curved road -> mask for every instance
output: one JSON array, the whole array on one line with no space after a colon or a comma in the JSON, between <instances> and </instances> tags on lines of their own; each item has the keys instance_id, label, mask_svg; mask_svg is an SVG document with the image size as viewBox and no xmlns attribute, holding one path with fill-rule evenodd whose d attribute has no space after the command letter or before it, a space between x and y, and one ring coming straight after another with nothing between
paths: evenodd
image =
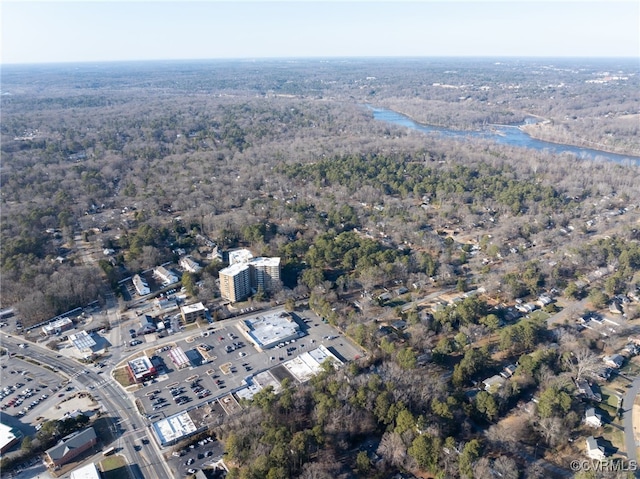
<instances>
[{"instance_id":1,"label":"curved road","mask_svg":"<svg viewBox=\"0 0 640 479\"><path fill-rule=\"evenodd\" d=\"M154 478L172 478L173 476L153 438L139 451L135 451L135 441L151 434L150 429L147 433L148 421L141 418L128 395L107 374L103 375L88 369L82 364L72 359L58 355L54 352L29 342L29 349L23 350L17 346L25 340L14 338L4 333L2 344L9 352L21 355L26 355L43 364L50 366L87 389L91 386L95 387L94 394L105 407L106 411L112 418L112 430L121 432L115 447L122 448L120 454L125 455L130 465L130 473L135 479Z\"/></svg>"}]
</instances>

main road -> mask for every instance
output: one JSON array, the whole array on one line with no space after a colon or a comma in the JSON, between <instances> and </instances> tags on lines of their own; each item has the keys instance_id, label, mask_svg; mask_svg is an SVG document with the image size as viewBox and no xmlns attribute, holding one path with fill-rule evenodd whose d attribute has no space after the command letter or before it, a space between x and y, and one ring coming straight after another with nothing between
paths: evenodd
<instances>
[{"instance_id":1,"label":"main road","mask_svg":"<svg viewBox=\"0 0 640 479\"><path fill-rule=\"evenodd\" d=\"M137 479L174 478L153 438L149 438L148 445L135 444L136 440L152 434L147 420L142 418L136 409L130 397L109 376L105 377L73 359L62 356L43 347L29 343L28 349L20 349L18 345L24 341L5 334L1 344L11 353L27 356L31 359L62 374L70 380L77 382L84 389L93 389L93 394L104 407L112 422L112 429L117 440L117 447L121 448L120 453L126 457L130 465L129 469L133 478Z\"/></svg>"}]
</instances>

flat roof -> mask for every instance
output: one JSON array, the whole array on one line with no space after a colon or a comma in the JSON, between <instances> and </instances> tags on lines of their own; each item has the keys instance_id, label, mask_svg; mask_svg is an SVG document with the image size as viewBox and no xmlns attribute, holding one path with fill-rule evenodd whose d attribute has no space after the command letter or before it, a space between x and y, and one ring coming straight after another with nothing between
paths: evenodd
<instances>
[{"instance_id":1,"label":"flat roof","mask_svg":"<svg viewBox=\"0 0 640 479\"><path fill-rule=\"evenodd\" d=\"M193 421L187 412L182 412L153 423L153 427L162 445L177 441L184 437L194 433L197 429Z\"/></svg>"},{"instance_id":2,"label":"flat roof","mask_svg":"<svg viewBox=\"0 0 640 479\"><path fill-rule=\"evenodd\" d=\"M191 362L181 347L176 347L168 351L168 354L172 361L178 368L183 367L190 364Z\"/></svg>"},{"instance_id":3,"label":"flat roof","mask_svg":"<svg viewBox=\"0 0 640 479\"><path fill-rule=\"evenodd\" d=\"M222 274L228 276L234 276L245 270L249 270L249 265L245 263L237 263L229 266L219 271L219 274Z\"/></svg>"},{"instance_id":4,"label":"flat roof","mask_svg":"<svg viewBox=\"0 0 640 479\"><path fill-rule=\"evenodd\" d=\"M303 353L292 359L283 363L283 365L299 382L305 382L320 372L322 368L321 366L327 359L331 359L339 364L343 363L325 347L321 345L316 349Z\"/></svg>"},{"instance_id":5,"label":"flat roof","mask_svg":"<svg viewBox=\"0 0 640 479\"><path fill-rule=\"evenodd\" d=\"M279 266L281 261L280 257L259 257L252 259L249 263L254 266L260 266L275 267Z\"/></svg>"},{"instance_id":6,"label":"flat roof","mask_svg":"<svg viewBox=\"0 0 640 479\"><path fill-rule=\"evenodd\" d=\"M101 479L101 476L97 469L96 463L91 463L86 465L71 472L70 479Z\"/></svg>"},{"instance_id":7,"label":"flat roof","mask_svg":"<svg viewBox=\"0 0 640 479\"><path fill-rule=\"evenodd\" d=\"M191 305L186 305L181 307L181 310L186 314L194 312L202 311L206 309L201 301L200 303L189 304Z\"/></svg>"},{"instance_id":8,"label":"flat roof","mask_svg":"<svg viewBox=\"0 0 640 479\"><path fill-rule=\"evenodd\" d=\"M273 392L277 394L280 392L281 388L280 382L275 378L271 372L267 370L262 372L258 374L253 377L253 383L263 388L270 386L274 387L273 388Z\"/></svg>"},{"instance_id":9,"label":"flat roof","mask_svg":"<svg viewBox=\"0 0 640 479\"><path fill-rule=\"evenodd\" d=\"M245 325L250 329L247 332L251 339L260 347L269 347L283 341L298 337L299 333L299 325L293 320L289 314L283 311L244 320Z\"/></svg>"},{"instance_id":10,"label":"flat roof","mask_svg":"<svg viewBox=\"0 0 640 479\"><path fill-rule=\"evenodd\" d=\"M18 431L18 434L20 434L17 429L3 423L0 423L0 450L5 448L6 446L10 444L16 439L21 436L15 434L14 431Z\"/></svg>"},{"instance_id":11,"label":"flat roof","mask_svg":"<svg viewBox=\"0 0 640 479\"><path fill-rule=\"evenodd\" d=\"M239 249L237 250L231 251L228 253L229 261L230 265L241 263L245 263L252 259L253 257L252 253L247 249Z\"/></svg>"},{"instance_id":12,"label":"flat roof","mask_svg":"<svg viewBox=\"0 0 640 479\"><path fill-rule=\"evenodd\" d=\"M86 349L90 349L96 346L96 342L85 330L69 335L69 338L76 348L82 351L82 350Z\"/></svg>"},{"instance_id":13,"label":"flat roof","mask_svg":"<svg viewBox=\"0 0 640 479\"><path fill-rule=\"evenodd\" d=\"M67 317L65 317L51 322L43 326L44 329L48 331L51 330L64 327L66 325L73 324L71 319Z\"/></svg>"},{"instance_id":14,"label":"flat roof","mask_svg":"<svg viewBox=\"0 0 640 479\"><path fill-rule=\"evenodd\" d=\"M251 384L241 389L236 391L235 394L239 399L251 400L256 393L263 389L261 385L255 384Z\"/></svg>"},{"instance_id":15,"label":"flat roof","mask_svg":"<svg viewBox=\"0 0 640 479\"><path fill-rule=\"evenodd\" d=\"M141 357L134 359L128 362L128 364L131 370L136 377L140 377L149 372L150 372L153 367L153 365L148 357L146 355Z\"/></svg>"}]
</instances>

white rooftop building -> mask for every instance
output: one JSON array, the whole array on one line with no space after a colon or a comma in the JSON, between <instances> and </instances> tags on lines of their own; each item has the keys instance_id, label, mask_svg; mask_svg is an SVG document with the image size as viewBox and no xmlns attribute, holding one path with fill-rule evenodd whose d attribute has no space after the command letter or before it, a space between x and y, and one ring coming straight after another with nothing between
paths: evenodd
<instances>
[{"instance_id":1,"label":"white rooftop building","mask_svg":"<svg viewBox=\"0 0 640 479\"><path fill-rule=\"evenodd\" d=\"M182 412L177 414L153 423L153 429L157 436L161 445L165 446L173 444L197 432L197 429L193 421L187 412Z\"/></svg>"},{"instance_id":2,"label":"white rooftop building","mask_svg":"<svg viewBox=\"0 0 640 479\"><path fill-rule=\"evenodd\" d=\"M145 280L139 275L137 274L133 277L132 281L138 295L143 296L149 294L151 292L149 287Z\"/></svg>"},{"instance_id":3,"label":"white rooftop building","mask_svg":"<svg viewBox=\"0 0 640 479\"><path fill-rule=\"evenodd\" d=\"M258 347L262 349L267 349L273 347L282 342L300 337L300 326L293 320L289 314L283 311L279 311L265 316L261 316L244 320L244 325L243 332L247 337L251 341Z\"/></svg>"},{"instance_id":4,"label":"white rooftop building","mask_svg":"<svg viewBox=\"0 0 640 479\"><path fill-rule=\"evenodd\" d=\"M324 346L322 345L315 349L304 353L282 364L299 382L306 382L312 377L318 374L322 369L322 364L328 360L332 360L336 364L342 364L342 362Z\"/></svg>"},{"instance_id":5,"label":"white rooftop building","mask_svg":"<svg viewBox=\"0 0 640 479\"><path fill-rule=\"evenodd\" d=\"M197 273L203 269L193 258L189 256L184 256L179 261L179 265L186 271L193 273Z\"/></svg>"},{"instance_id":6,"label":"white rooftop building","mask_svg":"<svg viewBox=\"0 0 640 479\"><path fill-rule=\"evenodd\" d=\"M101 479L101 475L97 468L95 463L91 463L86 465L71 472L70 479Z\"/></svg>"},{"instance_id":7,"label":"white rooftop building","mask_svg":"<svg viewBox=\"0 0 640 479\"><path fill-rule=\"evenodd\" d=\"M173 284L178 282L179 280L178 276L168 269L163 266L159 266L154 269L153 275L162 281L164 285L168 285Z\"/></svg>"},{"instance_id":8,"label":"white rooftop building","mask_svg":"<svg viewBox=\"0 0 640 479\"><path fill-rule=\"evenodd\" d=\"M232 265L242 263L248 263L253 257L252 253L247 249L240 249L232 251L228 252L229 264Z\"/></svg>"},{"instance_id":9,"label":"white rooftop building","mask_svg":"<svg viewBox=\"0 0 640 479\"><path fill-rule=\"evenodd\" d=\"M48 336L61 333L70 329L74 327L72 320L68 317L64 317L48 324L42 327L42 331Z\"/></svg>"},{"instance_id":10,"label":"white rooftop building","mask_svg":"<svg viewBox=\"0 0 640 479\"><path fill-rule=\"evenodd\" d=\"M85 358L91 357L94 353L94 349L97 344L93 337L84 330L73 334L69 335L69 339L76 348L83 356Z\"/></svg>"}]
</instances>

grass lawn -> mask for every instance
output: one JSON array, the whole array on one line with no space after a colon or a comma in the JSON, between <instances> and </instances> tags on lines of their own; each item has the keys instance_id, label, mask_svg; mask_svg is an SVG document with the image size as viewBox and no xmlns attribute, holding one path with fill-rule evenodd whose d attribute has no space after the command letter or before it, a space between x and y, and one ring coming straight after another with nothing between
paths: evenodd
<instances>
[{"instance_id":1,"label":"grass lawn","mask_svg":"<svg viewBox=\"0 0 640 479\"><path fill-rule=\"evenodd\" d=\"M536 310L529 314L529 317L534 320L545 321L550 317L550 314L542 310Z\"/></svg>"},{"instance_id":2,"label":"grass lawn","mask_svg":"<svg viewBox=\"0 0 640 479\"><path fill-rule=\"evenodd\" d=\"M602 387L601 390L602 401L599 406L606 410L611 416L615 417L616 415L619 402L618 396L616 392L608 387Z\"/></svg>"},{"instance_id":3,"label":"grass lawn","mask_svg":"<svg viewBox=\"0 0 640 479\"><path fill-rule=\"evenodd\" d=\"M602 436L607 440L611 442L613 446L617 449L619 453L625 449L624 440L624 435L623 431L617 428L610 425L606 425L603 429Z\"/></svg>"},{"instance_id":4,"label":"grass lawn","mask_svg":"<svg viewBox=\"0 0 640 479\"><path fill-rule=\"evenodd\" d=\"M104 459L100 463L100 467L102 470L102 479L130 479L129 471L127 467L127 463L124 457L119 455L115 455Z\"/></svg>"},{"instance_id":5,"label":"grass lawn","mask_svg":"<svg viewBox=\"0 0 640 479\"><path fill-rule=\"evenodd\" d=\"M626 375L629 376L636 376L636 375L640 374L640 366L635 363L636 362L629 361L622 367L620 371Z\"/></svg>"},{"instance_id":6,"label":"grass lawn","mask_svg":"<svg viewBox=\"0 0 640 479\"><path fill-rule=\"evenodd\" d=\"M113 376L116 381L122 385L122 386L127 387L131 385L130 378L128 374L126 366L114 370L113 372Z\"/></svg>"}]
</instances>

